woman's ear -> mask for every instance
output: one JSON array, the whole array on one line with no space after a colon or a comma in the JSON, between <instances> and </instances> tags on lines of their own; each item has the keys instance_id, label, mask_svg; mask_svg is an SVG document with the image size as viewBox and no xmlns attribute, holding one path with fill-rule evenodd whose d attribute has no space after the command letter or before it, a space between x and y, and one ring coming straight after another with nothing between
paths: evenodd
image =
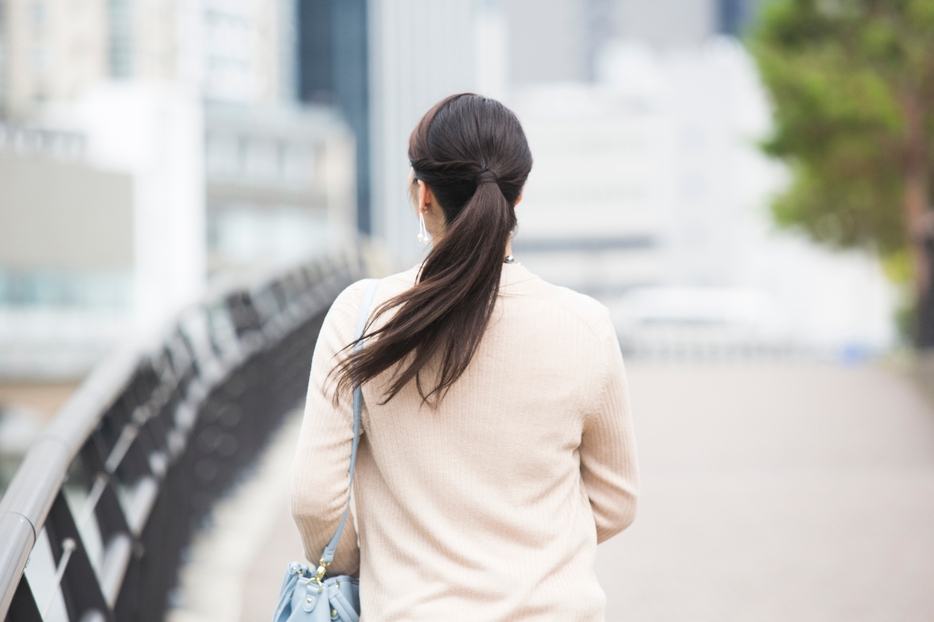
<instances>
[{"instance_id":1,"label":"woman's ear","mask_svg":"<svg viewBox=\"0 0 934 622\"><path fill-rule=\"evenodd\" d=\"M437 207L433 193L430 187L424 181L420 180L418 182L419 187L418 194L418 210L426 213Z\"/></svg>"},{"instance_id":2,"label":"woman's ear","mask_svg":"<svg viewBox=\"0 0 934 622\"><path fill-rule=\"evenodd\" d=\"M519 205L518 204L522 201L524 194L524 185L521 191L514 204L514 207Z\"/></svg>"},{"instance_id":3,"label":"woman's ear","mask_svg":"<svg viewBox=\"0 0 934 622\"><path fill-rule=\"evenodd\" d=\"M427 229L433 240L437 243L444 234L446 227L446 221L442 206L438 203L430 186L420 181L419 199L418 210L424 214Z\"/></svg>"}]
</instances>

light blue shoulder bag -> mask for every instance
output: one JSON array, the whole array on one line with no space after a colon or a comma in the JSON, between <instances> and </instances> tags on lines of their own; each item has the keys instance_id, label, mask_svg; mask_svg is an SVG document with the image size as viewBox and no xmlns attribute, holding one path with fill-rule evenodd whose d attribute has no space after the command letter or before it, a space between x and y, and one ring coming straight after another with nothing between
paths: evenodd
<instances>
[{"instance_id":1,"label":"light blue shoulder bag","mask_svg":"<svg viewBox=\"0 0 934 622\"><path fill-rule=\"evenodd\" d=\"M324 578L327 566L331 563L349 513L350 502L361 423L362 393L360 386L355 386L353 393L353 437L349 473L350 482L347 503L336 531L322 553L318 566L314 571L304 563L292 562L287 568L273 622L359 622L360 603L359 598L359 579L345 575ZM362 300L354 337L354 353L362 349L363 343L358 341L363 333L379 280L369 280Z\"/></svg>"}]
</instances>

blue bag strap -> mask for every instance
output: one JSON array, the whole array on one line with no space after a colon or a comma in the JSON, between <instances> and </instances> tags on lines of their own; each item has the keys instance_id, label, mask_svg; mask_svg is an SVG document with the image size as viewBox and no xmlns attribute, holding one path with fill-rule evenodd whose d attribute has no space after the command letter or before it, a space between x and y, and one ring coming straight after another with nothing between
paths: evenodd
<instances>
[{"instance_id":1,"label":"blue bag strap","mask_svg":"<svg viewBox=\"0 0 934 622\"><path fill-rule=\"evenodd\" d=\"M336 531L322 553L316 573L315 579L320 583L324 576L327 567L332 561L349 513L351 496L360 431L361 421L361 413L363 396L360 386L355 383L353 394L353 439L351 449L349 476L350 481L346 506ZM369 279L361 304L354 336L353 353L359 352L363 347L362 337L377 288L380 282L378 279Z\"/></svg>"}]
</instances>

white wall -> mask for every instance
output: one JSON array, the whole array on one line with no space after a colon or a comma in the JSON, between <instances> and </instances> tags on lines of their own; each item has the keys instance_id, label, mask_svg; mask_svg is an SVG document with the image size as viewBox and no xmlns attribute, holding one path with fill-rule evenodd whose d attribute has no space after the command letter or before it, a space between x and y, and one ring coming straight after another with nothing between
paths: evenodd
<instances>
[{"instance_id":1,"label":"white wall","mask_svg":"<svg viewBox=\"0 0 934 622\"><path fill-rule=\"evenodd\" d=\"M162 323L180 307L192 301L201 293L205 279L206 248L204 190L203 104L196 92L174 84L136 81L103 85L90 90L73 104L73 119L88 135L88 160L110 170L130 173L133 177L135 314L140 327L150 327Z\"/></svg>"},{"instance_id":2,"label":"white wall","mask_svg":"<svg viewBox=\"0 0 934 622\"><path fill-rule=\"evenodd\" d=\"M486 96L501 100L507 95L509 76L510 42L509 23L504 0L477 0L477 10L475 27L476 37L476 57L477 91Z\"/></svg>"},{"instance_id":3,"label":"white wall","mask_svg":"<svg viewBox=\"0 0 934 622\"><path fill-rule=\"evenodd\" d=\"M511 82L515 84L561 81L582 81L588 77L587 56L588 32L585 11L586 0L503 0L509 28L509 55L508 64Z\"/></svg>"},{"instance_id":4,"label":"white wall","mask_svg":"<svg viewBox=\"0 0 934 622\"><path fill-rule=\"evenodd\" d=\"M130 270L133 262L132 178L128 175L101 170L79 161L71 162L46 156L16 154L0 151L0 267L30 270Z\"/></svg>"},{"instance_id":5,"label":"white wall","mask_svg":"<svg viewBox=\"0 0 934 622\"><path fill-rule=\"evenodd\" d=\"M614 30L619 38L637 41L647 44L657 49L697 48L717 31L718 9L718 0L615 0L615 19Z\"/></svg>"},{"instance_id":6,"label":"white wall","mask_svg":"<svg viewBox=\"0 0 934 622\"><path fill-rule=\"evenodd\" d=\"M407 152L409 135L422 115L446 95L477 89L475 20L477 8L473 0L372 0L369 6L370 36L369 61L370 65L371 145L373 233L405 267L412 265L424 248L416 241L417 221L409 200L406 181L409 167Z\"/></svg>"}]
</instances>

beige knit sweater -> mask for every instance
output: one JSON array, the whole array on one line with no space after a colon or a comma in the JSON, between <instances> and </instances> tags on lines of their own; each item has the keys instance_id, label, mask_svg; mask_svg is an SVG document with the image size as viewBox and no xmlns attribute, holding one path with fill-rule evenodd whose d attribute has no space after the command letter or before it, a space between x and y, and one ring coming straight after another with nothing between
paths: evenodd
<instances>
[{"instance_id":1,"label":"beige knit sweater","mask_svg":"<svg viewBox=\"0 0 934 622\"><path fill-rule=\"evenodd\" d=\"M388 384L389 373L364 386L363 428L354 487L356 527L349 521L328 574L359 573L363 622L425 621L436 622L603 621L605 597L593 571L596 544L624 530L634 520L638 482L636 457L622 356L606 309L588 297L548 284L519 264L505 264L494 316L470 365L436 409L423 404L413 384L387 404L380 405L381 389ZM290 482L291 509L302 536L306 558L315 564L337 525L346 500L352 428L351 399L344 395L337 408L332 405L333 381L327 380L338 352L351 342L365 286L362 282L349 287L337 298L324 322L314 354L305 412ZM373 307L413 285L417 268L382 280Z\"/></svg>"}]
</instances>

